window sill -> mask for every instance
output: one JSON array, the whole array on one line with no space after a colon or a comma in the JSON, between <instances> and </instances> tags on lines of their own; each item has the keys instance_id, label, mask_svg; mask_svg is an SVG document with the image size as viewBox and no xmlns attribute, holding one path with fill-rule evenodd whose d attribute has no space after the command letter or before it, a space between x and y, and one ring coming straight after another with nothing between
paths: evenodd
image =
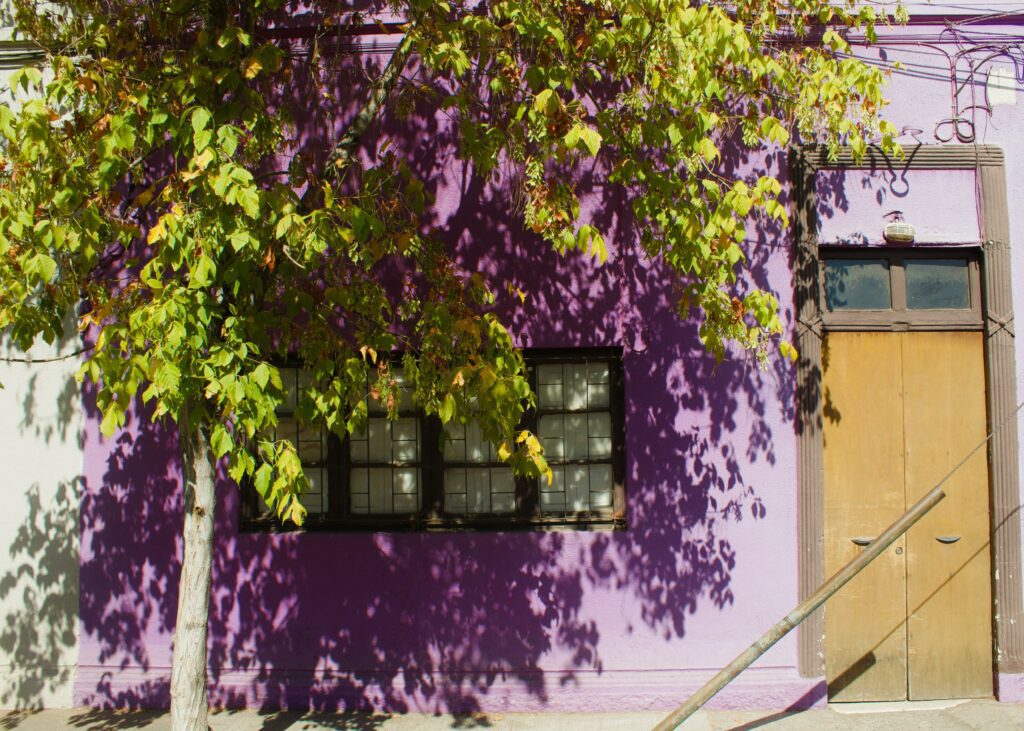
<instances>
[{"instance_id":1,"label":"window sill","mask_svg":"<svg viewBox=\"0 0 1024 731\"><path fill-rule=\"evenodd\" d=\"M298 533L405 532L486 532L557 531L561 530L578 531L619 531L627 528L625 519L606 515L597 516L577 515L573 516L523 517L433 518L390 518L377 516L353 519L310 518L303 526L285 525L272 518L242 519L239 524L240 533Z\"/></svg>"}]
</instances>

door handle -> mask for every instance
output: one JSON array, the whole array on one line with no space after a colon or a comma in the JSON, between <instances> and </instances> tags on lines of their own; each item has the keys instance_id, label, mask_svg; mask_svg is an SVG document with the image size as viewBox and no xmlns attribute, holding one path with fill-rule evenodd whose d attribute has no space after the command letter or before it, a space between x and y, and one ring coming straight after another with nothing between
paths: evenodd
<instances>
[{"instance_id":1,"label":"door handle","mask_svg":"<svg viewBox=\"0 0 1024 731\"><path fill-rule=\"evenodd\" d=\"M936 540L944 544L951 544L956 542L960 540L962 536L936 536Z\"/></svg>"},{"instance_id":2,"label":"door handle","mask_svg":"<svg viewBox=\"0 0 1024 731\"><path fill-rule=\"evenodd\" d=\"M855 537L850 539L853 543L859 546L866 546L874 539L871 537Z\"/></svg>"}]
</instances>

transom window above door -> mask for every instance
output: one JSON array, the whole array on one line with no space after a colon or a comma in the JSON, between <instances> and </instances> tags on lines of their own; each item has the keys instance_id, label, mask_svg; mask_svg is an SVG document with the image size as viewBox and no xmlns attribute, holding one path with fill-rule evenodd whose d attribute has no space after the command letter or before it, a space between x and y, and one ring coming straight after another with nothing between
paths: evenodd
<instances>
[{"instance_id":1,"label":"transom window above door","mask_svg":"<svg viewBox=\"0 0 1024 731\"><path fill-rule=\"evenodd\" d=\"M980 275L977 251L972 249L922 249L910 250L821 248L820 284L822 317L831 330L848 327L859 329L969 329L982 326Z\"/></svg>"}]
</instances>

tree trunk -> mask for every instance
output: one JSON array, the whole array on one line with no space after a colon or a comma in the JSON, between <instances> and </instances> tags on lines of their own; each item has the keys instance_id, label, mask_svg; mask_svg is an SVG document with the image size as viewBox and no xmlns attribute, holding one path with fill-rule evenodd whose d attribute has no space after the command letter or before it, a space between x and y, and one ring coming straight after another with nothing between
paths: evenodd
<instances>
[{"instance_id":1,"label":"tree trunk","mask_svg":"<svg viewBox=\"0 0 1024 731\"><path fill-rule=\"evenodd\" d=\"M202 425L190 426L187 405L179 421L184 489L183 555L174 641L171 686L171 723L173 731L204 731L208 728L207 665L208 611L211 588L212 545L215 509L215 464L205 429Z\"/></svg>"}]
</instances>

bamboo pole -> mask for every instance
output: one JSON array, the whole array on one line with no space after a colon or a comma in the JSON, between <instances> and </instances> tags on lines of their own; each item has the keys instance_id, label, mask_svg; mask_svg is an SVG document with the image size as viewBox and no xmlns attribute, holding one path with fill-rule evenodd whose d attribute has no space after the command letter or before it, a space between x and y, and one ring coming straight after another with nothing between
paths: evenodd
<instances>
[{"instance_id":1,"label":"bamboo pole","mask_svg":"<svg viewBox=\"0 0 1024 731\"><path fill-rule=\"evenodd\" d=\"M942 487L944 480L917 502L866 547L864 551L829 579L812 595L806 599L705 684L702 688L657 725L654 731L671 731L681 724L790 631L798 625L853 578L936 505L946 496Z\"/></svg>"}]
</instances>

